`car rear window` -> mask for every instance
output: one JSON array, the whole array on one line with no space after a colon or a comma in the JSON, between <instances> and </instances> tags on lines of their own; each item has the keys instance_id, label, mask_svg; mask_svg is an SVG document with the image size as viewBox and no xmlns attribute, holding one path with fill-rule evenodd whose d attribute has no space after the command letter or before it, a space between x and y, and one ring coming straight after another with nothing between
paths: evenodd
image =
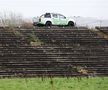
<instances>
[{"instance_id":1,"label":"car rear window","mask_svg":"<svg viewBox=\"0 0 108 90\"><path fill-rule=\"evenodd\" d=\"M46 18L51 18L51 14L49 13L47 13L43 16Z\"/></svg>"}]
</instances>

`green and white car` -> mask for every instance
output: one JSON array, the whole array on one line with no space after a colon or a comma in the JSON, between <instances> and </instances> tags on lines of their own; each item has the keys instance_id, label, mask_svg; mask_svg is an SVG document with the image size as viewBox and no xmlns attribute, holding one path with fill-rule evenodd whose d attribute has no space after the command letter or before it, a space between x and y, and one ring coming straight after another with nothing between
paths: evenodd
<instances>
[{"instance_id":1,"label":"green and white car","mask_svg":"<svg viewBox=\"0 0 108 90\"><path fill-rule=\"evenodd\" d=\"M41 17L35 18L33 20L33 25L36 26L42 26L40 25L50 26L54 25L59 26L73 26L71 27L75 26L75 21L71 18L67 18L63 15L62 14L50 13L46 13L40 16Z\"/></svg>"}]
</instances>

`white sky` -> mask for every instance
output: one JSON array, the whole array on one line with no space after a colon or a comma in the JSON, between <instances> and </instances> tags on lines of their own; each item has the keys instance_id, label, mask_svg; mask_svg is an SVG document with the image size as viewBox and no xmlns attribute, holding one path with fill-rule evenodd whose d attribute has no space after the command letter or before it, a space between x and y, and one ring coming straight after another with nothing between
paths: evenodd
<instances>
[{"instance_id":1,"label":"white sky","mask_svg":"<svg viewBox=\"0 0 108 90\"><path fill-rule=\"evenodd\" d=\"M0 0L0 12L5 11L5 12L8 11L12 11L18 13L20 13L26 17L32 17L40 15L46 12L53 12L60 13L66 16L75 16L92 17L96 17L102 19L108 19L108 0Z\"/></svg>"}]
</instances>

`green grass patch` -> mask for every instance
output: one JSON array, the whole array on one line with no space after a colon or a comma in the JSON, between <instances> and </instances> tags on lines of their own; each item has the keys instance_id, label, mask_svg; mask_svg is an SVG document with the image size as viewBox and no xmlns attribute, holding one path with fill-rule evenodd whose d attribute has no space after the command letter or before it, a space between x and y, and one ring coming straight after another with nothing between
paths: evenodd
<instances>
[{"instance_id":1,"label":"green grass patch","mask_svg":"<svg viewBox=\"0 0 108 90\"><path fill-rule=\"evenodd\" d=\"M87 79L88 78L83 78L80 80L79 80L76 78L51 78L53 79L47 78L43 78L45 79L39 78L15 78L7 79L9 78L1 79L0 80L0 90L108 90L108 77L102 77L104 78L96 77L95 78L91 78Z\"/></svg>"},{"instance_id":2,"label":"green grass patch","mask_svg":"<svg viewBox=\"0 0 108 90\"><path fill-rule=\"evenodd\" d=\"M43 43L35 34L33 31L31 33L27 34L28 40L27 38L28 43L32 46L41 46Z\"/></svg>"}]
</instances>

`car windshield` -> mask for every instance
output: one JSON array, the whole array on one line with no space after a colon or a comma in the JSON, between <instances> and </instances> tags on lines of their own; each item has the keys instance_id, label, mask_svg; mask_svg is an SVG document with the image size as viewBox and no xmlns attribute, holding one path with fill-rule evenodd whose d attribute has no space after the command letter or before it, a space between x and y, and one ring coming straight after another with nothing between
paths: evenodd
<instances>
[{"instance_id":1,"label":"car windshield","mask_svg":"<svg viewBox=\"0 0 108 90\"><path fill-rule=\"evenodd\" d=\"M66 17L60 14L59 13L59 17L62 19L66 19Z\"/></svg>"}]
</instances>

